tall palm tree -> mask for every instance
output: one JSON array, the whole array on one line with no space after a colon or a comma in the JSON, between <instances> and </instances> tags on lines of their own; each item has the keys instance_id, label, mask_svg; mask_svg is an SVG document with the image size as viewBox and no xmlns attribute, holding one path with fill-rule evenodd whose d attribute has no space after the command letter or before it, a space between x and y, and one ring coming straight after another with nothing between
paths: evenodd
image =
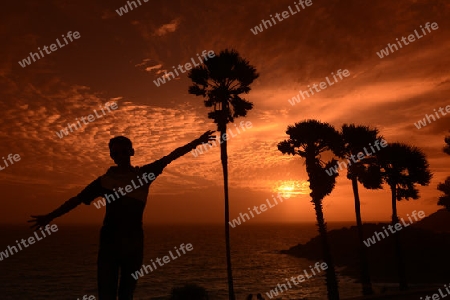
<instances>
[{"instance_id":1,"label":"tall palm tree","mask_svg":"<svg viewBox=\"0 0 450 300\"><path fill-rule=\"evenodd\" d=\"M192 80L193 85L189 87L189 93L198 96L203 96L205 107L213 107L213 110L208 113L208 117L213 120L217 125L221 140L220 146L221 152L221 160L223 169L224 185L225 209L225 230L229 299L235 300L231 263L230 239L229 234L229 207L228 184L227 153L227 143L225 135L228 123L232 123L236 117L245 117L248 111L253 108L253 104L241 97L241 94L247 94L251 90L250 85L259 75L254 67L234 50L225 49L216 56L204 61L202 65L198 66L190 71L188 77Z\"/></svg>"},{"instance_id":2,"label":"tall palm tree","mask_svg":"<svg viewBox=\"0 0 450 300\"><path fill-rule=\"evenodd\" d=\"M337 164L335 158L325 163L321 159L321 154L330 150L338 156L342 154L342 143L340 134L329 123L322 123L316 120L307 120L288 127L286 132L289 136L289 139L279 143L278 148L283 154L298 155L305 159L307 173L311 191L310 195L313 203L316 215L319 233L321 237L324 260L328 267L326 271L326 279L328 298L330 300L339 300L338 284L332 256L327 237L327 229L322 208L322 201L325 196L330 194L334 187L338 174L335 173L330 176L324 171Z\"/></svg>"},{"instance_id":3,"label":"tall palm tree","mask_svg":"<svg viewBox=\"0 0 450 300\"><path fill-rule=\"evenodd\" d=\"M415 147L400 143L392 143L377 153L378 159L381 167L383 179L389 186L391 190L392 212L392 226L399 222L396 202L405 199L419 199L419 192L415 185L418 184L425 186L429 184L433 174L429 171L429 165L424 153L419 149ZM407 283L403 255L401 247L400 237L401 231L394 233L395 249L399 279L399 285L401 290L407 289Z\"/></svg>"},{"instance_id":4,"label":"tall palm tree","mask_svg":"<svg viewBox=\"0 0 450 300\"><path fill-rule=\"evenodd\" d=\"M347 125L345 123L342 127L342 136L344 144L344 155L340 158L345 158L349 160L347 171L347 178L351 180L355 203L355 210L359 244L359 252L361 267L361 281L364 295L368 295L373 294L369 270L367 254L367 248L364 244L364 237L362 223L360 204L360 200L358 188L358 180L365 188L372 189L382 189L382 179L380 169L374 156L372 155L366 155L360 160L356 160L357 155L367 149L373 143L377 140L379 145L381 142L381 137L378 137L379 130L375 129L371 129L366 126L356 126L353 124Z\"/></svg>"}]
</instances>

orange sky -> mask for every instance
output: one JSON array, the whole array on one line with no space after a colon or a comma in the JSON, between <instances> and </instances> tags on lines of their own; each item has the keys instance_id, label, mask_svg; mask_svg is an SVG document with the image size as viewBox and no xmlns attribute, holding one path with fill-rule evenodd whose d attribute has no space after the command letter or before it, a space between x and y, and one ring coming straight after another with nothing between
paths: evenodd
<instances>
[{"instance_id":1,"label":"orange sky","mask_svg":"<svg viewBox=\"0 0 450 300\"><path fill-rule=\"evenodd\" d=\"M388 142L403 142L420 147L427 155L434 176L429 186L420 188L420 200L399 202L399 215L403 216L415 210L424 210L427 215L438 210L436 185L448 176L449 158L442 151L444 137L450 128L450 116L444 117L419 130L413 124L435 109L449 105L450 26L448 1L361 1L313 0L313 5L255 36L250 30L272 14L286 10L294 1L218 1L214 3L205 0L160 2L151 1L119 17L115 11L127 1L105 1L100 4L84 0L75 2L62 1L6 3L1 12L0 101L0 157L18 153L22 159L0 172L3 205L0 211L0 223L24 223L30 214L44 214L57 207L107 170L112 165L107 146L110 137L124 134L133 141L136 153L131 163L138 165L150 162L189 142L208 129L215 129L200 98L186 93L190 83L186 73L157 88L153 82L163 71L188 62L203 50L219 52L226 48L234 48L254 66L260 74L246 98L255 104L244 121L251 121L254 127L229 140L229 155L231 219L253 206L262 204L282 186L296 186L295 195L285 202L256 217L252 222L310 222L316 219L307 193L305 167L300 157L283 156L275 145L287 137L285 131L287 126L306 119L318 119L339 128L343 123L353 123L377 127ZM223 186L219 147L197 157L188 154L168 166L152 186L144 219L145 223L176 222L216 223L223 221ZM354 221L352 188L343 171L333 193L323 200L326 221ZM368 192L361 188L363 220L389 220L391 211L389 189ZM118 109L61 139L54 133L112 99L118 101ZM437 22L440 28L382 59L375 54L397 38L409 35L427 22ZM338 69L348 69L351 76L293 106L287 102L309 85L320 82ZM67 31L79 31L80 38L24 68L17 63L44 45L49 45ZM61 223L101 223L104 211L83 205L56 222Z\"/></svg>"}]
</instances>

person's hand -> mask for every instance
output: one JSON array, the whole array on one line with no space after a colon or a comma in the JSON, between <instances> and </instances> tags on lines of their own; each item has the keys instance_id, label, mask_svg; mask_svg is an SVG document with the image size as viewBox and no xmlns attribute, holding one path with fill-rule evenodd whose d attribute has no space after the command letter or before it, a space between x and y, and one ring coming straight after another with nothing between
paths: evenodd
<instances>
[{"instance_id":1,"label":"person's hand","mask_svg":"<svg viewBox=\"0 0 450 300\"><path fill-rule=\"evenodd\" d=\"M210 130L208 131L207 131L203 134L197 139L198 145L205 143L207 143L211 142L211 141L216 139L216 136L211 134L215 132Z\"/></svg>"},{"instance_id":2,"label":"person's hand","mask_svg":"<svg viewBox=\"0 0 450 300\"><path fill-rule=\"evenodd\" d=\"M35 216L31 215L32 219L26 222L31 223L35 223L29 227L36 230L44 227L50 223L50 222L54 219L49 216L51 215L43 215Z\"/></svg>"}]
</instances>

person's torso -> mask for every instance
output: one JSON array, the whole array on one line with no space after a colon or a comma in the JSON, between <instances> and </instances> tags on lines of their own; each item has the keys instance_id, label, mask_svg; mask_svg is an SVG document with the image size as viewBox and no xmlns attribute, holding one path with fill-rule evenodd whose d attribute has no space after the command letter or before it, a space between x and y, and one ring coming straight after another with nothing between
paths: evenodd
<instances>
[{"instance_id":1,"label":"person's torso","mask_svg":"<svg viewBox=\"0 0 450 300\"><path fill-rule=\"evenodd\" d=\"M101 185L106 195L102 196L106 199L106 211L103 226L111 230L128 231L142 228L142 222L143 214L146 204L150 185L152 181L147 180L147 183L142 177L142 173L139 167L135 167L124 173L118 172L114 167L109 169L107 173L101 177Z\"/></svg>"}]
</instances>

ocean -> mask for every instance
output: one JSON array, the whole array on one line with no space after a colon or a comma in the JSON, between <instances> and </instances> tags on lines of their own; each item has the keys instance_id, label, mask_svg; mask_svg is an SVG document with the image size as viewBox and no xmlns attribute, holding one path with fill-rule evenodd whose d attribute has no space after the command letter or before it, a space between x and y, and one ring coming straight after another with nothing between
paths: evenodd
<instances>
[{"instance_id":1,"label":"ocean","mask_svg":"<svg viewBox=\"0 0 450 300\"><path fill-rule=\"evenodd\" d=\"M65 300L73 300L82 299L83 295L96 295L96 263L100 225L96 226L58 226L58 231L15 254L0 261L0 300L42 300L46 299ZM224 225L153 225L144 227L145 237L145 249L144 264L150 264L151 259L161 258L182 244L192 244L193 249L139 279L134 299L139 300L167 300L172 288L182 286L187 283L195 283L207 289L210 300L227 300L227 277L225 253ZM286 278L296 277L301 274L316 262L277 253L299 243L304 243L318 234L316 227L313 223L256 225L246 223L231 229L231 241L234 287L237 300L244 300L248 294L260 293L268 300L266 293L280 284L286 283ZM291 284L291 288L272 299L304 299L313 300L326 299L326 290L324 272L321 273L297 285ZM15 240L26 239L34 234L27 227L9 226L1 226L0 251L5 251L8 245L16 245ZM352 278L339 275L339 284L341 299L360 295L360 285ZM329 223L327 228L332 229L353 225L350 223Z\"/></svg>"}]
</instances>

